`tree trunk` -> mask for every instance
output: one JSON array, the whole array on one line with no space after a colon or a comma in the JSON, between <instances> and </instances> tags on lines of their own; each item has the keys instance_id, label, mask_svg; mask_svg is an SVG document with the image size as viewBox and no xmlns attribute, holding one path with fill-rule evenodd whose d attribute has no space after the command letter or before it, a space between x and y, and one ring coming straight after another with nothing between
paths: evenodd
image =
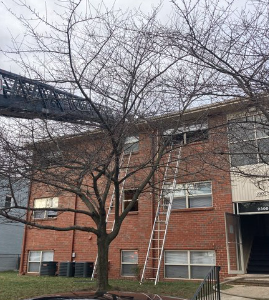
<instances>
[{"instance_id":1,"label":"tree trunk","mask_svg":"<svg viewBox=\"0 0 269 300\"><path fill-rule=\"evenodd\" d=\"M109 286L108 283L108 256L109 244L107 240L107 237L102 236L97 238L98 254L98 259L97 278L97 291L98 293L102 293L107 292Z\"/></svg>"}]
</instances>

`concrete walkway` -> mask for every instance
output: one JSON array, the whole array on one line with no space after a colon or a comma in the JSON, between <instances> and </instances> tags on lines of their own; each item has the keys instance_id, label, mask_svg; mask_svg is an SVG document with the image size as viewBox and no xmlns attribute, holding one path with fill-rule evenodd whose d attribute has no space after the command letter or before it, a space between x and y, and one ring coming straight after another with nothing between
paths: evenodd
<instances>
[{"instance_id":1,"label":"concrete walkway","mask_svg":"<svg viewBox=\"0 0 269 300\"><path fill-rule=\"evenodd\" d=\"M243 275L241 276L233 277L226 281L227 284L232 286L231 288L227 289L221 291L221 300L241 300L248 299L257 300L264 299L269 300L269 275ZM237 282L237 284L234 283Z\"/></svg>"},{"instance_id":2,"label":"concrete walkway","mask_svg":"<svg viewBox=\"0 0 269 300\"><path fill-rule=\"evenodd\" d=\"M234 286L230 289L225 290L221 292L221 300L233 300L254 299L269 299L269 287L257 286L252 286L236 285L238 286Z\"/></svg>"}]
</instances>

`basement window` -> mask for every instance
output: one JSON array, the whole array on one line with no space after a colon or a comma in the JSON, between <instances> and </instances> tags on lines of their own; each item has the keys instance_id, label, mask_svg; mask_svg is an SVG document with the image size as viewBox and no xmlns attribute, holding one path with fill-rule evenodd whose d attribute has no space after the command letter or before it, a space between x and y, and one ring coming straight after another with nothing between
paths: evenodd
<instances>
[{"instance_id":1,"label":"basement window","mask_svg":"<svg viewBox=\"0 0 269 300\"><path fill-rule=\"evenodd\" d=\"M215 266L216 262L215 251L165 251L164 255L165 273L165 278L178 279L182 278L189 279L203 279L208 273L211 267Z\"/></svg>"},{"instance_id":2,"label":"basement window","mask_svg":"<svg viewBox=\"0 0 269 300\"><path fill-rule=\"evenodd\" d=\"M138 259L138 251L136 250L122 250L121 253L121 276L130 277L134 277L137 275Z\"/></svg>"},{"instance_id":3,"label":"basement window","mask_svg":"<svg viewBox=\"0 0 269 300\"><path fill-rule=\"evenodd\" d=\"M33 214L34 218L37 219L41 219L52 218L57 217L57 211L53 211L48 209L51 208L58 208L58 197L55 197L51 198L47 198L35 199L34 202L34 208L41 209L39 210L35 210Z\"/></svg>"},{"instance_id":4,"label":"basement window","mask_svg":"<svg viewBox=\"0 0 269 300\"><path fill-rule=\"evenodd\" d=\"M54 256L54 252L52 251L29 251L28 259L28 263L27 272L30 273L40 273L41 262L48 261L53 261Z\"/></svg>"},{"instance_id":5,"label":"basement window","mask_svg":"<svg viewBox=\"0 0 269 300\"><path fill-rule=\"evenodd\" d=\"M124 190L123 195L123 203L122 208L123 206L123 212L129 204L131 202L136 191L135 189L133 190ZM138 201L137 199L134 205L130 211L138 211Z\"/></svg>"},{"instance_id":6,"label":"basement window","mask_svg":"<svg viewBox=\"0 0 269 300\"><path fill-rule=\"evenodd\" d=\"M139 151L139 137L137 136L130 136L126 138L124 142L124 146L123 148L124 154L127 154L137 152Z\"/></svg>"}]
</instances>

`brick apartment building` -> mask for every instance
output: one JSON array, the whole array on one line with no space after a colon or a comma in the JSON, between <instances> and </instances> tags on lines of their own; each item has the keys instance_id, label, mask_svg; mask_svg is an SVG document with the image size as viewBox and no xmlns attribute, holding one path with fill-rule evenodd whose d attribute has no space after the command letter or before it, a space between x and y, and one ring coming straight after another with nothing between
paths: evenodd
<instances>
[{"instance_id":1,"label":"brick apartment building","mask_svg":"<svg viewBox=\"0 0 269 300\"><path fill-rule=\"evenodd\" d=\"M183 279L202 279L212 265L220 265L222 278L231 274L269 272L269 253L263 257L264 261L255 261L254 248L266 244L269 237L269 205L268 192L264 189L259 189L252 179L233 171L237 168L259 170L266 169L265 157L246 150L249 141L260 149L268 149L268 131L254 123L238 125L235 120L245 121L254 118L260 118L259 114L252 109L242 110L240 102L232 101L221 104L217 104L197 109L192 109L184 114L184 127L173 131L172 139L176 145L182 143L178 175L164 248L163 257L160 268L160 280ZM124 221L119 234L110 246L109 259L110 263L109 274L110 278L131 278L137 276L138 270L141 274L144 265L159 198L154 188L162 186L155 177L156 185L147 190L139 197L137 206L129 214ZM27 226L25 230L20 273L38 274L41 261L55 261L60 262L71 261L82 262L86 261L94 262L97 254L96 237L93 233L68 231L64 232L46 230ZM32 183L29 202L35 207L58 207L64 202L77 209L83 208L83 203L75 196L66 192L57 196L53 195L42 184ZM167 125L164 131L151 134L143 132L126 140L130 147L125 154L132 152L131 161L149 153L158 137L172 134L171 128ZM47 211L28 216L43 224L58 225L75 225L91 224L92 220L88 217L69 212L64 214ZM124 185L122 205L128 202L135 187L135 180L131 180ZM155 121L165 124L171 124L177 120L177 114L156 118ZM170 198L168 183L164 183L167 191L163 198ZM238 132L243 136L239 149ZM228 123L230 130L234 136L228 137ZM177 156L178 146L173 152ZM229 151L234 154L229 157Z\"/></svg>"}]
</instances>

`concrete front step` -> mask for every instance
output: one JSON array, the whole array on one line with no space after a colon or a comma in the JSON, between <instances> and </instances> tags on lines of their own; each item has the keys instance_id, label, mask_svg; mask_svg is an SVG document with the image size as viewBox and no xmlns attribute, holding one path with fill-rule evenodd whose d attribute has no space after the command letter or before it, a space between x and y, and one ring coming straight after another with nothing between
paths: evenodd
<instances>
[{"instance_id":1,"label":"concrete front step","mask_svg":"<svg viewBox=\"0 0 269 300\"><path fill-rule=\"evenodd\" d=\"M240 279L236 279L229 284L236 285L255 286L260 286L269 287L269 278L238 278ZM269 294L268 297L269 299Z\"/></svg>"}]
</instances>

